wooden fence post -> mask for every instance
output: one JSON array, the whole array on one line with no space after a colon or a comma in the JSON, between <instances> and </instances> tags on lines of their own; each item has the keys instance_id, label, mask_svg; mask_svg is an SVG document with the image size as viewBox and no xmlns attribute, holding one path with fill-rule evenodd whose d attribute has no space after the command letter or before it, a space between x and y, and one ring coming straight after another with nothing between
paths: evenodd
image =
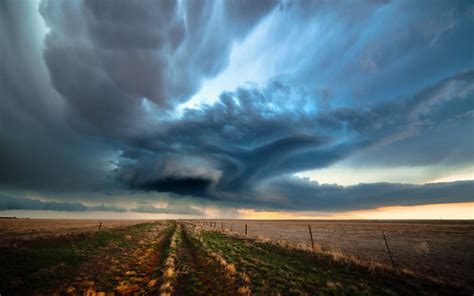
<instances>
[{"instance_id":1,"label":"wooden fence post","mask_svg":"<svg viewBox=\"0 0 474 296\"><path fill-rule=\"evenodd\" d=\"M247 235L247 224L245 224L245 235Z\"/></svg>"},{"instance_id":2,"label":"wooden fence post","mask_svg":"<svg viewBox=\"0 0 474 296\"><path fill-rule=\"evenodd\" d=\"M314 251L314 242L312 232L311 225L308 225L308 227L311 243L312 248Z\"/></svg>"},{"instance_id":3,"label":"wooden fence post","mask_svg":"<svg viewBox=\"0 0 474 296\"><path fill-rule=\"evenodd\" d=\"M225 229L224 228L224 225L222 221L221 223L221 230Z\"/></svg>"},{"instance_id":4,"label":"wooden fence post","mask_svg":"<svg viewBox=\"0 0 474 296\"><path fill-rule=\"evenodd\" d=\"M233 230L233 224L231 224L230 229L231 233Z\"/></svg>"},{"instance_id":5,"label":"wooden fence post","mask_svg":"<svg viewBox=\"0 0 474 296\"><path fill-rule=\"evenodd\" d=\"M101 228L102 222L100 222L98 230L102 229Z\"/></svg>"},{"instance_id":6,"label":"wooden fence post","mask_svg":"<svg viewBox=\"0 0 474 296\"><path fill-rule=\"evenodd\" d=\"M392 267L395 268L395 264L393 259L391 251L389 247L389 245L384 232L382 231L383 236L387 250L392 264Z\"/></svg>"}]
</instances>

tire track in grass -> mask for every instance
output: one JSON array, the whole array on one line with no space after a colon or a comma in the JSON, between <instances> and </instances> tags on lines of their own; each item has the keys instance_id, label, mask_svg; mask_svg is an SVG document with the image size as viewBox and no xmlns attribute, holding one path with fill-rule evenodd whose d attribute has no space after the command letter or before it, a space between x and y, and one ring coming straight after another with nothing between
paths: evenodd
<instances>
[{"instance_id":1,"label":"tire track in grass","mask_svg":"<svg viewBox=\"0 0 474 296\"><path fill-rule=\"evenodd\" d=\"M237 291L238 289L233 279L227 276L226 271L214 260L210 258L199 241L191 235L185 226L180 225L181 231L178 253L178 276L175 291L173 295L181 296L186 295L238 295Z\"/></svg>"},{"instance_id":2,"label":"tire track in grass","mask_svg":"<svg viewBox=\"0 0 474 296\"><path fill-rule=\"evenodd\" d=\"M134 293L143 294L157 285L161 276L161 264L163 260L163 252L166 247L172 232L172 225L163 225L159 224L154 227L146 231L130 232L126 234L123 240L112 242L103 248L93 259L86 262L80 267L79 271L72 282L64 284L60 290L60 293L68 295L108 295L114 293L117 295L130 295Z\"/></svg>"},{"instance_id":3,"label":"tire track in grass","mask_svg":"<svg viewBox=\"0 0 474 296\"><path fill-rule=\"evenodd\" d=\"M137 260L130 262L132 263L131 267L123 274L121 279L115 289L120 295L134 295L137 293L140 295L156 295L161 282L163 265L167 255L171 240L171 237L175 230L175 223L171 222L165 230L160 233L160 239L152 241L151 240L152 248L148 247L142 252L138 251L139 255L135 257Z\"/></svg>"},{"instance_id":4,"label":"tire track in grass","mask_svg":"<svg viewBox=\"0 0 474 296\"><path fill-rule=\"evenodd\" d=\"M238 271L235 264L228 262L220 252L212 251L209 247L206 241L203 240L202 235L202 228L194 224L190 223L186 225L190 231L195 238L201 243L202 247L210 257L214 259L226 272L226 274L230 280L234 282L234 284L238 286L237 294L243 296L248 296L252 294L252 292L249 286L250 282L250 279L246 273L242 271Z\"/></svg>"},{"instance_id":5,"label":"tire track in grass","mask_svg":"<svg viewBox=\"0 0 474 296\"><path fill-rule=\"evenodd\" d=\"M256 242L246 239L237 238L212 231L201 231L201 237L211 250L220 254L228 262L235 264L238 270L246 273L250 278L250 286L253 293L257 295L462 295L461 291L457 287L427 280L427 279L389 271L371 271L366 268L342 261L336 261L327 255L317 254L305 251L285 248L273 244Z\"/></svg>"},{"instance_id":6,"label":"tire track in grass","mask_svg":"<svg viewBox=\"0 0 474 296\"><path fill-rule=\"evenodd\" d=\"M172 293L174 288L174 284L176 280L176 273L175 271L177 255L177 251L179 240L180 227L176 227L176 223L173 221L174 226L168 249L167 256L162 269L163 270L162 281L159 292L161 296L170 296ZM149 295L159 295L157 290Z\"/></svg>"},{"instance_id":7,"label":"tire track in grass","mask_svg":"<svg viewBox=\"0 0 474 296\"><path fill-rule=\"evenodd\" d=\"M92 280L88 278L82 278L81 273L92 274L102 262L106 262L107 256L113 256L114 252L119 250L118 246L132 243L126 240L126 236L139 237L158 224L156 223L142 223L136 225L59 237L45 237L21 243L21 248L7 248L1 250L0 263L0 293L8 293L8 295L35 295L80 294L74 289L67 289L77 281L88 285L76 287L83 290L91 284ZM93 262L88 270L81 269L89 262Z\"/></svg>"}]
</instances>

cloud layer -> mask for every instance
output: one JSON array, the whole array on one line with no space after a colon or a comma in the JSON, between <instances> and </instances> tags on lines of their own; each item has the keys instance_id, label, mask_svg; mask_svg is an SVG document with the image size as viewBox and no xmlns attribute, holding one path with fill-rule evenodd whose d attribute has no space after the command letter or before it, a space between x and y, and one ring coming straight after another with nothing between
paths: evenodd
<instances>
[{"instance_id":1,"label":"cloud layer","mask_svg":"<svg viewBox=\"0 0 474 296\"><path fill-rule=\"evenodd\" d=\"M33 199L21 197L14 197L6 195L0 195L0 210L37 210L60 211L70 211L74 212L81 211L103 211L124 212L127 210L119 207L100 205L102 206L86 206L81 203L77 202L64 202L46 201L42 201L38 199Z\"/></svg>"},{"instance_id":2,"label":"cloud layer","mask_svg":"<svg viewBox=\"0 0 474 296\"><path fill-rule=\"evenodd\" d=\"M165 214L186 215L203 216L204 214L202 211L185 204L177 204L166 207L156 207L150 204L141 204L136 207L130 210L131 212L144 213Z\"/></svg>"},{"instance_id":3,"label":"cloud layer","mask_svg":"<svg viewBox=\"0 0 474 296\"><path fill-rule=\"evenodd\" d=\"M275 178L310 169L324 168L359 151L375 147L390 147L393 143L429 135L451 125L472 127L473 122L472 113L474 90L474 71L469 71L443 80L411 97L397 102L379 103L360 108L345 107L321 110L316 106L317 99L301 91L295 90L278 82L273 82L263 88L253 85L240 88L236 91L224 93L216 104L205 106L198 110L187 110L181 118L164 122L162 131L135 140L132 147L122 153L115 176L116 180L135 190L168 192L214 199L250 202L257 197L256 190L263 191L270 190L273 195L282 197L296 207L298 196L305 196L309 201L300 207L320 208L318 201L319 188L314 188L313 199L306 186L299 194L293 186L293 192L275 189L285 186L266 187L266 183ZM462 143L463 150L448 145L438 147L431 156L426 151L422 162L437 163L439 155L449 155L456 148L460 162L472 157L472 139L465 138ZM376 188L385 187L390 191L398 192L398 184L387 185L375 184L374 188L367 185L359 189L365 193L353 198L358 202L366 196L373 196ZM470 185L452 183L452 194L445 194L454 201L466 200L466 195L459 195L458 187L465 189L474 189ZM406 153L395 156L400 159L412 157L419 147L406 145ZM343 194L337 192L332 200L335 209ZM437 195L432 195L423 202L437 202ZM268 204L278 205L278 199L269 199ZM405 197L400 195L398 201L402 204L406 203ZM439 110L452 110L448 117ZM383 197L379 196L379 205L385 204ZM347 189L346 195L352 196L351 189ZM413 201L420 200L414 196Z\"/></svg>"},{"instance_id":4,"label":"cloud layer","mask_svg":"<svg viewBox=\"0 0 474 296\"><path fill-rule=\"evenodd\" d=\"M328 1L92 1L64 1L43 0L37 8L33 2L7 0L0 3L0 191L27 195L37 193L63 199L65 203L51 203L28 199L3 197L4 208L12 207L33 209L106 210L117 195L129 194L132 203L135 194L146 193L155 198L167 197L238 207L297 210L349 210L391 205L406 205L470 201L474 190L472 181L435 184L399 184L390 182L349 186L327 185L294 177L295 173L330 167L351 158L350 165L362 169L367 166L385 170L397 167L474 167L474 45L470 36L474 22L474 6L468 1L435 1L428 6L410 1L370 1L344 4ZM211 84L213 79L239 82L234 89L219 88L219 97L204 98L203 103L178 113L177 107ZM201 215L200 210L188 204L175 203L166 208L157 208L150 203L139 205L131 211ZM66 201L74 194L88 196L106 206L94 208Z\"/></svg>"},{"instance_id":5,"label":"cloud layer","mask_svg":"<svg viewBox=\"0 0 474 296\"><path fill-rule=\"evenodd\" d=\"M166 110L186 100L199 89L203 80L214 76L225 68L233 42L242 38L267 14L276 6L274 1L266 0L253 4L249 1L232 1L228 2L212 1L145 1L92 1L70 2L44 1L39 9L50 31L45 41L44 57L54 86L67 102L68 112L77 125L84 128L98 129L100 133L124 134L147 123L142 121L144 114L140 104L145 98Z\"/></svg>"}]
</instances>

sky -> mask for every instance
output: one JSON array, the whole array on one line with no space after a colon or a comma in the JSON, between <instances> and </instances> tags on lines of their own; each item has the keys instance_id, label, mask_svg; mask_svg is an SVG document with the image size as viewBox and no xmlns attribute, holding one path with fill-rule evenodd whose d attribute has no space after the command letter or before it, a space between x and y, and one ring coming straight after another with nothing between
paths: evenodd
<instances>
[{"instance_id":1,"label":"sky","mask_svg":"<svg viewBox=\"0 0 474 296\"><path fill-rule=\"evenodd\" d=\"M327 218L394 219L417 218L474 219L474 2L452 0L389 1L379 0L339 1L240 0L230 1L149 1L105 0L101 1L7 0L0 2L0 216L58 218L70 217L99 218Z\"/></svg>"}]
</instances>

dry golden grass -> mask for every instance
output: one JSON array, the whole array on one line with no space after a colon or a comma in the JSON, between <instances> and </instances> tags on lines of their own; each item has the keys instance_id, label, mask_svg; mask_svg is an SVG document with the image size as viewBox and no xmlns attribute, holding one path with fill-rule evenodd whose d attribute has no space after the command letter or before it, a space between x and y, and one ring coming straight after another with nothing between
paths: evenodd
<instances>
[{"instance_id":1,"label":"dry golden grass","mask_svg":"<svg viewBox=\"0 0 474 296\"><path fill-rule=\"evenodd\" d=\"M247 286L243 286L238 289L238 293L239 295L243 295L247 296L251 295L251 291L249 287Z\"/></svg>"},{"instance_id":2,"label":"dry golden grass","mask_svg":"<svg viewBox=\"0 0 474 296\"><path fill-rule=\"evenodd\" d=\"M447 281L462 284L471 283L472 261L458 259L468 257L474 247L474 240L469 239L474 232L474 221L407 220L387 221L362 221L353 220L349 221L311 220L289 220L285 221L271 220L211 220L219 225L224 224L224 229L205 226L200 226L207 230L221 231L227 234L244 238L251 238L258 241L275 243L287 247L291 247L312 251L308 225L312 228L315 252L332 253L336 260L353 260L376 271L380 269L392 268L391 263L383 237L381 232L385 232L397 270L409 270L431 277L438 277ZM248 235L243 235L247 224ZM336 253L332 250L339 250L342 254ZM193 221L198 224L203 221Z\"/></svg>"},{"instance_id":3,"label":"dry golden grass","mask_svg":"<svg viewBox=\"0 0 474 296\"><path fill-rule=\"evenodd\" d=\"M51 235L55 236L69 234L73 234L93 231L97 231L100 223L102 223L101 230L129 226L142 223L153 222L150 220L95 220L89 219L85 220L69 219L0 219L0 239L5 239L14 234L15 239L32 239Z\"/></svg>"},{"instance_id":4,"label":"dry golden grass","mask_svg":"<svg viewBox=\"0 0 474 296\"><path fill-rule=\"evenodd\" d=\"M176 278L176 274L175 269L177 254L177 239L181 230L179 225L175 230L171 238L171 242L169 248L169 253L167 258L165 262L165 270L163 273L163 283L160 287L160 295L163 296L171 295L173 291L173 284Z\"/></svg>"},{"instance_id":5,"label":"dry golden grass","mask_svg":"<svg viewBox=\"0 0 474 296\"><path fill-rule=\"evenodd\" d=\"M234 275L236 273L236 269L234 264L227 264L227 266L225 268L226 273L230 275Z\"/></svg>"}]
</instances>

